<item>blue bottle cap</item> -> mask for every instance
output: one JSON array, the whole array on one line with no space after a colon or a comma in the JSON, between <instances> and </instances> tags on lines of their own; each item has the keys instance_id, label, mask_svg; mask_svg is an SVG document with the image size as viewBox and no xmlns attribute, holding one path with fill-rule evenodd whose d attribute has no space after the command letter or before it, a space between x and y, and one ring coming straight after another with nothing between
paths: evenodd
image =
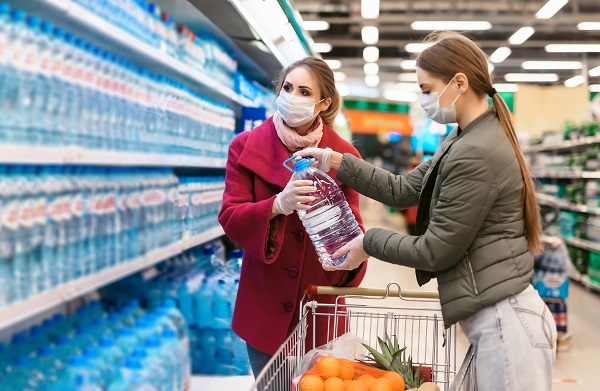
<instances>
[{"instance_id":1,"label":"blue bottle cap","mask_svg":"<svg viewBox=\"0 0 600 391\"><path fill-rule=\"evenodd\" d=\"M31 364L31 360L29 357L25 356L18 356L13 359L13 364L16 366L28 366Z\"/></svg>"},{"instance_id":2,"label":"blue bottle cap","mask_svg":"<svg viewBox=\"0 0 600 391\"><path fill-rule=\"evenodd\" d=\"M0 3L0 14L7 14L10 10L10 5L7 3Z\"/></svg>"},{"instance_id":3,"label":"blue bottle cap","mask_svg":"<svg viewBox=\"0 0 600 391\"><path fill-rule=\"evenodd\" d=\"M21 10L13 10L11 13L11 18L16 21L20 21L24 20L26 15L25 11Z\"/></svg>"},{"instance_id":4,"label":"blue bottle cap","mask_svg":"<svg viewBox=\"0 0 600 391\"><path fill-rule=\"evenodd\" d=\"M41 25L41 30L46 33L50 33L52 32L54 28L54 24L53 23L48 21L44 21Z\"/></svg>"},{"instance_id":5,"label":"blue bottle cap","mask_svg":"<svg viewBox=\"0 0 600 391\"><path fill-rule=\"evenodd\" d=\"M243 250L239 249L237 249L232 251L231 256L233 258L242 258L243 256Z\"/></svg>"},{"instance_id":6,"label":"blue bottle cap","mask_svg":"<svg viewBox=\"0 0 600 391\"><path fill-rule=\"evenodd\" d=\"M11 339L11 343L14 344L18 344L25 343L27 339L27 337L25 333L23 332L19 332L21 333L14 334Z\"/></svg>"},{"instance_id":7,"label":"blue bottle cap","mask_svg":"<svg viewBox=\"0 0 600 391\"><path fill-rule=\"evenodd\" d=\"M27 25L31 27L35 27L40 25L41 21L39 17L35 16L28 16L26 20Z\"/></svg>"},{"instance_id":8,"label":"blue bottle cap","mask_svg":"<svg viewBox=\"0 0 600 391\"><path fill-rule=\"evenodd\" d=\"M287 169L292 172L297 172L307 168L307 167L311 166L312 162L312 160L310 157L306 157L299 160L294 160L298 158L294 156L293 156L288 159L284 161L283 166ZM288 166L287 163L293 161L293 169Z\"/></svg>"},{"instance_id":9,"label":"blue bottle cap","mask_svg":"<svg viewBox=\"0 0 600 391\"><path fill-rule=\"evenodd\" d=\"M37 351L38 356L49 356L53 355L53 351L51 347L47 346L43 346L45 347L40 347Z\"/></svg>"}]
</instances>

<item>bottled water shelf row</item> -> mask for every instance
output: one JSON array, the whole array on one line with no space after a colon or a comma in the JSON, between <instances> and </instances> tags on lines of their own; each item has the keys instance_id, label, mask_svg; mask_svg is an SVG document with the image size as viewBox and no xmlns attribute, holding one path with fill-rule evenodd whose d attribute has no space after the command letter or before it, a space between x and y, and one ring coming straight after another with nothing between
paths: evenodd
<instances>
[{"instance_id":1,"label":"bottled water shelf row","mask_svg":"<svg viewBox=\"0 0 600 391\"><path fill-rule=\"evenodd\" d=\"M543 178L566 179L600 179L600 172L593 171L571 170L545 170L536 172L535 175L538 178Z\"/></svg>"},{"instance_id":2,"label":"bottled water shelf row","mask_svg":"<svg viewBox=\"0 0 600 391\"><path fill-rule=\"evenodd\" d=\"M98 38L102 38L107 44L115 45L131 53L132 57L139 61L158 66L161 73L168 76L173 76L191 83L217 96L227 103L234 103L238 105L251 107L256 105L251 100L238 94L234 90L223 85L213 78L170 56L165 52L146 43L71 0L36 0L35 4L54 12L59 11L61 17L76 25L81 29L94 33Z\"/></svg>"},{"instance_id":3,"label":"bottled water shelf row","mask_svg":"<svg viewBox=\"0 0 600 391\"><path fill-rule=\"evenodd\" d=\"M134 273L142 271L158 263L181 253L189 249L224 235L223 229L219 226L208 230L199 235L183 239L180 241L152 251L143 256L139 257L102 271L59 286L54 289L12 304L6 307L0 308L0 329L6 328L65 303L91 292Z\"/></svg>"},{"instance_id":4,"label":"bottled water shelf row","mask_svg":"<svg viewBox=\"0 0 600 391\"><path fill-rule=\"evenodd\" d=\"M553 151L562 151L569 150L574 148L585 147L597 144L600 144L600 136L590 136L588 137L582 137L578 139L574 140L566 141L561 140L560 142L554 143L543 144L530 146L523 149L524 153L550 152Z\"/></svg>"},{"instance_id":5,"label":"bottled water shelf row","mask_svg":"<svg viewBox=\"0 0 600 391\"><path fill-rule=\"evenodd\" d=\"M577 238L564 238L565 243L571 246L580 248L589 251L600 253L600 245L599 243L588 240Z\"/></svg>"},{"instance_id":6,"label":"bottled water shelf row","mask_svg":"<svg viewBox=\"0 0 600 391\"><path fill-rule=\"evenodd\" d=\"M224 168L226 164L226 159L221 158L199 157L175 154L162 154L96 150L77 147L52 147L9 144L0 144L0 164L33 164L44 165L48 164L57 165L61 164L78 165L91 165L133 167L185 167L208 168Z\"/></svg>"}]
</instances>

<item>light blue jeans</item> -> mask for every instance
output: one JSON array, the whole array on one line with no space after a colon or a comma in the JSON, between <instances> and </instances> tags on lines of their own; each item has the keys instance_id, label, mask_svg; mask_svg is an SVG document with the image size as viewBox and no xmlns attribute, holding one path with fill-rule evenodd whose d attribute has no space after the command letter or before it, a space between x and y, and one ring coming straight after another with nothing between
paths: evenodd
<instances>
[{"instance_id":1,"label":"light blue jeans","mask_svg":"<svg viewBox=\"0 0 600 391\"><path fill-rule=\"evenodd\" d=\"M552 369L556 354L556 326L552 314L533 287L529 286L521 293L481 310L460 323L467 337L475 349L475 368L477 391L504 391L508 390L547 391L552 390Z\"/></svg>"}]
</instances>

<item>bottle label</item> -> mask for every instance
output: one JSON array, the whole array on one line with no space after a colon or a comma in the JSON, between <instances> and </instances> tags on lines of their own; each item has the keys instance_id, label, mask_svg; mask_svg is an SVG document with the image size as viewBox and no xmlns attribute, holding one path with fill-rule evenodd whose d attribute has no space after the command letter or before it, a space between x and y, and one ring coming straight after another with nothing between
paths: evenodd
<instances>
[{"instance_id":1,"label":"bottle label","mask_svg":"<svg viewBox=\"0 0 600 391\"><path fill-rule=\"evenodd\" d=\"M23 58L23 68L31 72L35 72L37 71L36 66L36 49L35 45L27 45Z\"/></svg>"},{"instance_id":2,"label":"bottle label","mask_svg":"<svg viewBox=\"0 0 600 391\"><path fill-rule=\"evenodd\" d=\"M128 200L128 207L131 209L136 209L140 207L140 193L136 191L135 191L133 192L132 192Z\"/></svg>"},{"instance_id":3,"label":"bottle label","mask_svg":"<svg viewBox=\"0 0 600 391\"><path fill-rule=\"evenodd\" d=\"M31 228L34 224L35 220L35 200L32 198L26 198L21 203L19 220L21 225L27 228Z\"/></svg>"},{"instance_id":4,"label":"bottle label","mask_svg":"<svg viewBox=\"0 0 600 391\"><path fill-rule=\"evenodd\" d=\"M118 200L118 207L119 211L125 211L127 210L127 206L128 196L126 195L121 195Z\"/></svg>"},{"instance_id":5,"label":"bottle label","mask_svg":"<svg viewBox=\"0 0 600 391\"><path fill-rule=\"evenodd\" d=\"M35 223L39 225L45 225L47 221L47 199L44 197L39 197L36 203L35 212Z\"/></svg>"},{"instance_id":6,"label":"bottle label","mask_svg":"<svg viewBox=\"0 0 600 391\"><path fill-rule=\"evenodd\" d=\"M79 218L83 217L83 207L84 203L83 201L83 197L81 194L77 194L74 198L72 204L72 209L71 211L73 215Z\"/></svg>"},{"instance_id":7,"label":"bottle label","mask_svg":"<svg viewBox=\"0 0 600 391\"><path fill-rule=\"evenodd\" d=\"M15 200L7 203L4 207L2 211L2 222L3 226L12 231L16 231L19 227L19 201Z\"/></svg>"}]
</instances>

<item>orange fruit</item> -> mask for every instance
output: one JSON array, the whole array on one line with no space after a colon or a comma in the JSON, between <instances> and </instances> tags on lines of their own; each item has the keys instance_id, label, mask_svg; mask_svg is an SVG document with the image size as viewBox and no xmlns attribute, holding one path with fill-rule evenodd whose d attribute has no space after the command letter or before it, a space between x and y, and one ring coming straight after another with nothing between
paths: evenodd
<instances>
[{"instance_id":1,"label":"orange fruit","mask_svg":"<svg viewBox=\"0 0 600 391\"><path fill-rule=\"evenodd\" d=\"M314 375L306 375L302 377L302 378L299 384L299 391L325 391L324 383L320 376Z\"/></svg>"},{"instance_id":2,"label":"orange fruit","mask_svg":"<svg viewBox=\"0 0 600 391\"><path fill-rule=\"evenodd\" d=\"M389 380L392 383L394 391L404 391L405 389L405 382L402 376L399 374L395 372L387 372L382 378Z\"/></svg>"},{"instance_id":3,"label":"orange fruit","mask_svg":"<svg viewBox=\"0 0 600 391\"><path fill-rule=\"evenodd\" d=\"M340 364L339 360L333 357L326 356L319 361L317 365L318 371L320 376L326 379L333 377L339 377L341 364Z\"/></svg>"},{"instance_id":4,"label":"orange fruit","mask_svg":"<svg viewBox=\"0 0 600 391\"><path fill-rule=\"evenodd\" d=\"M354 376L354 365L349 362L342 362L340 367L340 371L339 376L342 380L352 380Z\"/></svg>"},{"instance_id":5,"label":"orange fruit","mask_svg":"<svg viewBox=\"0 0 600 391\"><path fill-rule=\"evenodd\" d=\"M383 378L379 378L374 381L371 385L369 391L394 391L394 388L392 382L387 379Z\"/></svg>"},{"instance_id":6,"label":"orange fruit","mask_svg":"<svg viewBox=\"0 0 600 391\"><path fill-rule=\"evenodd\" d=\"M343 381L339 378L335 377L331 377L324 382L324 391L345 391L345 386Z\"/></svg>"},{"instance_id":7,"label":"orange fruit","mask_svg":"<svg viewBox=\"0 0 600 391\"><path fill-rule=\"evenodd\" d=\"M370 388L373 383L376 379L371 375L367 374L365 374L361 376L356 380L363 382L367 387L368 388Z\"/></svg>"},{"instance_id":8,"label":"orange fruit","mask_svg":"<svg viewBox=\"0 0 600 391\"><path fill-rule=\"evenodd\" d=\"M345 383L346 387L346 391L368 391L369 389L364 382L358 380L354 380L352 381L346 381Z\"/></svg>"}]
</instances>

